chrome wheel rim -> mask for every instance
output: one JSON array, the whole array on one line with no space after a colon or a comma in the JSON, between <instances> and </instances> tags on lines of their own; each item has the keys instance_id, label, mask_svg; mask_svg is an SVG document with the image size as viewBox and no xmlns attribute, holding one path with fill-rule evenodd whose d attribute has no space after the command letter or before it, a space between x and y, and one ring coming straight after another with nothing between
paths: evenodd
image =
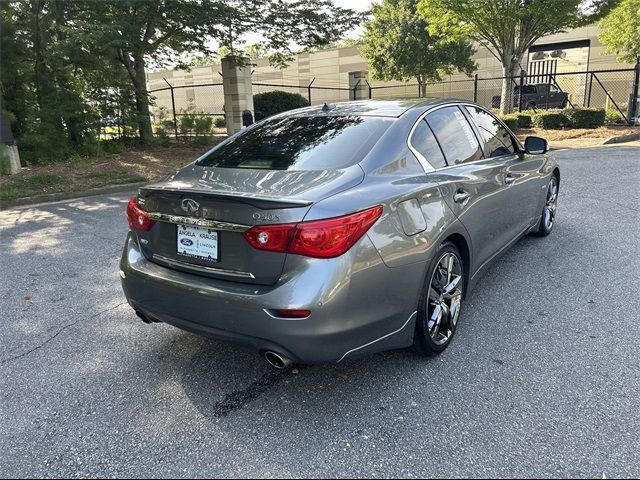
<instances>
[{"instance_id":1,"label":"chrome wheel rim","mask_svg":"<svg viewBox=\"0 0 640 480\"><path fill-rule=\"evenodd\" d=\"M461 304L463 283L462 278L462 268L460 260L455 253L447 252L440 257L432 274L428 290L427 330L432 341L437 345L443 345L449 341L454 331L459 317Z\"/></svg>"},{"instance_id":2,"label":"chrome wheel rim","mask_svg":"<svg viewBox=\"0 0 640 480\"><path fill-rule=\"evenodd\" d=\"M546 196L546 202L543 214L543 219L545 230L549 232L553 226L555 219L557 205L558 189L557 181L555 177L553 177L550 182L548 188Z\"/></svg>"}]
</instances>

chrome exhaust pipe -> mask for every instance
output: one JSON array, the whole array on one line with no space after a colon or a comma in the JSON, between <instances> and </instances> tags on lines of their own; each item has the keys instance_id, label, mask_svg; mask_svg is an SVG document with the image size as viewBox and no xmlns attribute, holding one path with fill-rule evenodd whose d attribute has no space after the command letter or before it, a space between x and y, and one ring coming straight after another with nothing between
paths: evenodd
<instances>
[{"instance_id":1,"label":"chrome exhaust pipe","mask_svg":"<svg viewBox=\"0 0 640 480\"><path fill-rule=\"evenodd\" d=\"M292 361L287 357L278 353L271 351L267 351L264 355L267 362L273 367L277 369L284 369L288 367L292 364Z\"/></svg>"}]
</instances>

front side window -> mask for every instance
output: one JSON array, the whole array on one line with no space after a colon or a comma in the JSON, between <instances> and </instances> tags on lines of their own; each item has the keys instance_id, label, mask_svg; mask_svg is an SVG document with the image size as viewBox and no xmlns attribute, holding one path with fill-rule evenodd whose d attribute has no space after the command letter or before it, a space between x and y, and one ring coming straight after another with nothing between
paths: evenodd
<instances>
[{"instance_id":1,"label":"front side window","mask_svg":"<svg viewBox=\"0 0 640 480\"><path fill-rule=\"evenodd\" d=\"M457 106L452 106L438 109L427 115L426 119L440 145L448 163L450 165L473 161L483 158L483 154L477 139L471 128L470 124Z\"/></svg>"},{"instance_id":2,"label":"front side window","mask_svg":"<svg viewBox=\"0 0 640 480\"><path fill-rule=\"evenodd\" d=\"M411 146L423 156L432 167L439 168L446 166L446 162L442 152L431 129L425 120L420 120L414 130L410 140Z\"/></svg>"},{"instance_id":3,"label":"front side window","mask_svg":"<svg viewBox=\"0 0 640 480\"><path fill-rule=\"evenodd\" d=\"M494 116L479 108L471 106L465 107L471 116L478 129L487 149L489 157L494 157L516 153L513 140L509 133L499 122Z\"/></svg>"},{"instance_id":4,"label":"front side window","mask_svg":"<svg viewBox=\"0 0 640 480\"><path fill-rule=\"evenodd\" d=\"M360 162L394 120L389 118L356 116L301 116L278 118L267 120L231 138L214 148L198 161L198 165L222 168L238 168L280 170L327 170L344 168Z\"/></svg>"}]
</instances>

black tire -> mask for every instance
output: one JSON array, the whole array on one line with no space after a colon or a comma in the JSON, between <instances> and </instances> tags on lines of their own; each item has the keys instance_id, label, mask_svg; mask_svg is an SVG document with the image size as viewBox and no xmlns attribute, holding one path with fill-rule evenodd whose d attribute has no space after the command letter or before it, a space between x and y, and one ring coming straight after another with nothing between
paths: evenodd
<instances>
[{"instance_id":1,"label":"black tire","mask_svg":"<svg viewBox=\"0 0 640 480\"><path fill-rule=\"evenodd\" d=\"M536 104L536 103L532 101L529 101L526 106L526 110L534 110L535 112Z\"/></svg>"},{"instance_id":2,"label":"black tire","mask_svg":"<svg viewBox=\"0 0 640 480\"><path fill-rule=\"evenodd\" d=\"M540 220L537 231L533 234L540 237L545 237L551 233L555 224L557 208L557 200L559 192L559 180L555 174L550 177L545 196L545 204L542 211Z\"/></svg>"},{"instance_id":3,"label":"black tire","mask_svg":"<svg viewBox=\"0 0 640 480\"><path fill-rule=\"evenodd\" d=\"M455 334L460 312L460 303L464 293L464 281L465 277L464 266L460 253L454 244L450 242L444 242L434 256L428 268L418 307L414 337L414 350L423 355L431 356L439 354L447 348ZM438 293L436 288L432 290L432 281L442 285L444 278L441 261L448 261L451 255L456 256L451 271L449 284L443 287L450 286L455 283L456 289L445 295L441 294L447 290L443 289ZM430 300L430 295L434 296L439 295L438 303ZM442 333L439 327L434 338L437 325L443 328ZM432 322L437 317L438 321Z\"/></svg>"}]
</instances>

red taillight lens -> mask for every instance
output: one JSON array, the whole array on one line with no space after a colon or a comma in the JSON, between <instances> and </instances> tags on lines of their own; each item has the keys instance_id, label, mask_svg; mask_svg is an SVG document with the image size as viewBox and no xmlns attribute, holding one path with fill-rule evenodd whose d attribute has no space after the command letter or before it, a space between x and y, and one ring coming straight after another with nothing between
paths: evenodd
<instances>
[{"instance_id":1,"label":"red taillight lens","mask_svg":"<svg viewBox=\"0 0 640 480\"><path fill-rule=\"evenodd\" d=\"M251 246L257 249L283 253L286 252L292 232L295 228L295 224L282 224L278 225L255 226L244 232L244 236Z\"/></svg>"},{"instance_id":2,"label":"red taillight lens","mask_svg":"<svg viewBox=\"0 0 640 480\"><path fill-rule=\"evenodd\" d=\"M291 224L252 227L244 235L248 242L255 248L263 250L285 253L290 253L317 258L332 258L342 255L354 245L379 218L383 210L382 206L377 206L364 211L342 217Z\"/></svg>"},{"instance_id":3,"label":"red taillight lens","mask_svg":"<svg viewBox=\"0 0 640 480\"><path fill-rule=\"evenodd\" d=\"M150 230L155 222L148 217L147 213L138 206L136 195L129 200L126 211L129 227L132 229L145 232Z\"/></svg>"},{"instance_id":4,"label":"red taillight lens","mask_svg":"<svg viewBox=\"0 0 640 480\"><path fill-rule=\"evenodd\" d=\"M382 206L377 206L367 210L346 216L324 220L305 222L298 224L290 244L288 251L300 255L318 258L333 258L341 255L351 248L379 218L383 210Z\"/></svg>"}]
</instances>

